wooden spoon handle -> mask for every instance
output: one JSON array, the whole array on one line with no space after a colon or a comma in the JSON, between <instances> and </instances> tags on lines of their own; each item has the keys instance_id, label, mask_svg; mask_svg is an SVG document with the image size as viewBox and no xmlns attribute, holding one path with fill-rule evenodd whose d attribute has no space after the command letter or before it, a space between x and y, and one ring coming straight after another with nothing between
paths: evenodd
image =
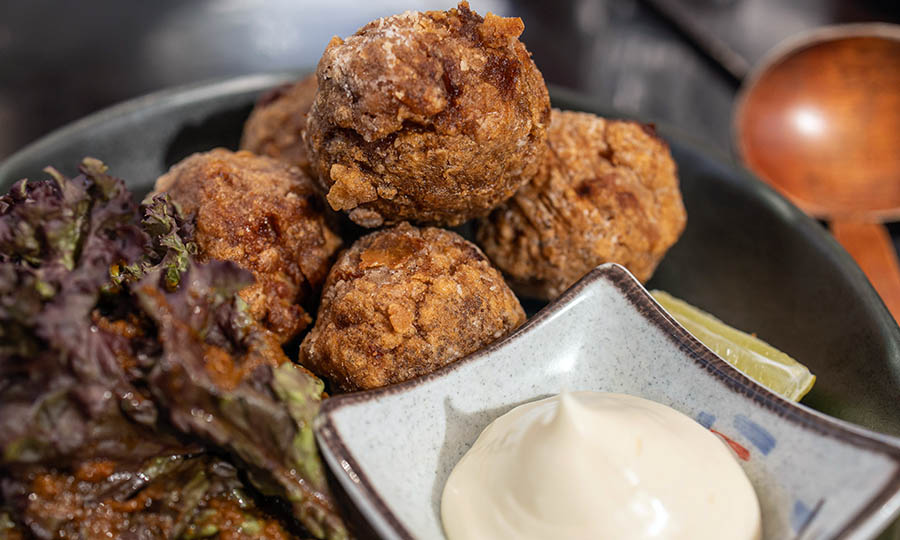
<instances>
[{"instance_id":1,"label":"wooden spoon handle","mask_svg":"<svg viewBox=\"0 0 900 540\"><path fill-rule=\"evenodd\" d=\"M832 232L837 240L850 254L864 272L896 320L900 322L900 267L895 249L887 230L882 224L842 221L832 221L830 225Z\"/></svg>"}]
</instances>

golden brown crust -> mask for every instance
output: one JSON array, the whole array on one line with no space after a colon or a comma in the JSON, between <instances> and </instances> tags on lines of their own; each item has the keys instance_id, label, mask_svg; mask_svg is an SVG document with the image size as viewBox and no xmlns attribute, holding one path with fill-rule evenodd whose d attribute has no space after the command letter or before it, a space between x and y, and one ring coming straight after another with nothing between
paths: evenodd
<instances>
[{"instance_id":1,"label":"golden brown crust","mask_svg":"<svg viewBox=\"0 0 900 540\"><path fill-rule=\"evenodd\" d=\"M202 532L205 527L219 529L215 537L220 540L249 540L259 538L270 540L287 540L292 538L277 519L258 507L252 498L242 497L239 491L224 492L215 488L198 500L189 501L197 506L183 517L191 517L190 524L176 522L172 506L179 504L162 485L154 483L156 479L131 470L123 464L110 461L96 460L79 463L73 470L37 467L19 473L29 482L30 491L19 516L22 522L31 524L31 529L54 534L53 538L68 539L141 538L190 538L209 537ZM9 540L35 537L26 534L23 528L16 527L11 533L8 529L0 529L0 537ZM123 500L117 492L128 483L145 486L133 496ZM261 530L254 535L236 526L249 519L254 520ZM213 472L218 466L209 459L207 467ZM56 531L46 530L41 524L54 524ZM186 525L185 529L179 535L179 529Z\"/></svg>"},{"instance_id":2,"label":"golden brown crust","mask_svg":"<svg viewBox=\"0 0 900 540\"><path fill-rule=\"evenodd\" d=\"M317 87L315 73L298 81L281 86L266 93L259 100L245 123L241 141L241 149L248 150L259 155L265 155L299 167L306 173L310 174L310 165L306 146L303 140L303 133L306 128L307 114L315 97Z\"/></svg>"},{"instance_id":3,"label":"golden brown crust","mask_svg":"<svg viewBox=\"0 0 900 540\"><path fill-rule=\"evenodd\" d=\"M185 214L196 214L196 237L201 259L231 260L254 273L256 283L242 290L240 295L249 304L249 312L283 341L291 339L312 321L301 305L316 294L326 277L333 255L341 244L340 238L326 224L324 205L309 178L298 168L244 151L234 153L224 149L217 149L206 153L194 154L176 165L157 180L155 191L167 191Z\"/></svg>"},{"instance_id":4,"label":"golden brown crust","mask_svg":"<svg viewBox=\"0 0 900 540\"><path fill-rule=\"evenodd\" d=\"M373 227L407 220L453 226L485 213L510 196L536 172L549 119L549 98L543 79L518 37L524 28L520 19L506 19L489 14L484 20L462 3L452 11L410 12L373 21L345 40L334 38L327 47L317 69L319 89L309 115L306 138L316 176L334 210L344 210L360 225Z\"/></svg>"},{"instance_id":5,"label":"golden brown crust","mask_svg":"<svg viewBox=\"0 0 900 540\"><path fill-rule=\"evenodd\" d=\"M641 281L649 279L664 254L678 239L686 224L686 215L679 190L675 164L666 145L649 127L632 122L608 120L589 114L554 110L548 134L548 149L537 176L513 197L478 223L477 238L479 244L495 264L504 271L519 294L547 300L553 299L598 264L614 262L624 265Z\"/></svg>"},{"instance_id":6,"label":"golden brown crust","mask_svg":"<svg viewBox=\"0 0 900 540\"><path fill-rule=\"evenodd\" d=\"M300 362L344 392L375 388L425 374L483 347L508 333L525 321L524 312L515 296L478 248L455 233L437 228L419 228L403 223L395 227L372 233L362 238L341 255L328 276L316 323L301 345Z\"/></svg>"}]
</instances>

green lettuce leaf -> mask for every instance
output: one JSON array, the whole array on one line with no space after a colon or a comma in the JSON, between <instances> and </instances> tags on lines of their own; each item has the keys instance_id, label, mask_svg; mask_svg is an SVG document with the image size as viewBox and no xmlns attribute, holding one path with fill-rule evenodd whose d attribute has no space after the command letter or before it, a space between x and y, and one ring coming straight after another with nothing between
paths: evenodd
<instances>
[{"instance_id":1,"label":"green lettuce leaf","mask_svg":"<svg viewBox=\"0 0 900 540\"><path fill-rule=\"evenodd\" d=\"M178 291L169 293L158 286L159 276L150 273L135 289L141 305L157 324L163 352L149 379L155 400L168 410L170 420L179 430L196 435L218 447L227 449L251 471L251 481L264 494L282 497L291 503L295 517L316 537L335 539L348 538L330 494L312 431L312 424L322 398L323 383L306 370L286 360L275 336L261 329L246 314L237 292L251 279L251 274L231 264L218 261L204 265L192 265Z\"/></svg>"}]
</instances>

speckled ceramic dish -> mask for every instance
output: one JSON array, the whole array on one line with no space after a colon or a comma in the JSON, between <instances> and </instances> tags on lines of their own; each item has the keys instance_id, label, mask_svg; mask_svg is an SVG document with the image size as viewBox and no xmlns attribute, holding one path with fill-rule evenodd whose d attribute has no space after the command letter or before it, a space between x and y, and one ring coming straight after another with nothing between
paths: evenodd
<instances>
[{"instance_id":1,"label":"speckled ceramic dish","mask_svg":"<svg viewBox=\"0 0 900 540\"><path fill-rule=\"evenodd\" d=\"M781 399L740 374L678 326L622 267L607 264L594 271L509 338L426 377L371 392L344 395L325 401L316 429L322 452L344 491L375 532L384 539L443 539L439 509L440 495L449 472L489 422L517 405L568 390L590 390L626 393L660 402L687 414L728 442L753 484L760 500L765 539L869 538L881 530L900 509L900 440L866 431Z\"/></svg>"}]
</instances>

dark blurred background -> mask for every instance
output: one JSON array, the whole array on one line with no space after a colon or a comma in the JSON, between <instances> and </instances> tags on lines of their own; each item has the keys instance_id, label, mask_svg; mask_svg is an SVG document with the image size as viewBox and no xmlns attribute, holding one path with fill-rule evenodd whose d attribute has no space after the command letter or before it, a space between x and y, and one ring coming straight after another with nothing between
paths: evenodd
<instances>
[{"instance_id":1,"label":"dark blurred background","mask_svg":"<svg viewBox=\"0 0 900 540\"><path fill-rule=\"evenodd\" d=\"M218 0L131 2L100 0L88 2L2 0L0 14L0 160L56 127L116 102L167 87L214 78L265 71L313 67L331 35L347 35L371 19L409 9L444 9L454 5L452 0L370 0L364 1ZM737 84L641 0L471 0L475 11L522 16L527 27L523 38L548 83L577 89L620 111L671 124L724 150L730 150L730 116ZM673 0L680 13L728 44L753 64L781 39L808 28L840 22L873 21L900 22L898 3L892 0Z\"/></svg>"}]
</instances>

